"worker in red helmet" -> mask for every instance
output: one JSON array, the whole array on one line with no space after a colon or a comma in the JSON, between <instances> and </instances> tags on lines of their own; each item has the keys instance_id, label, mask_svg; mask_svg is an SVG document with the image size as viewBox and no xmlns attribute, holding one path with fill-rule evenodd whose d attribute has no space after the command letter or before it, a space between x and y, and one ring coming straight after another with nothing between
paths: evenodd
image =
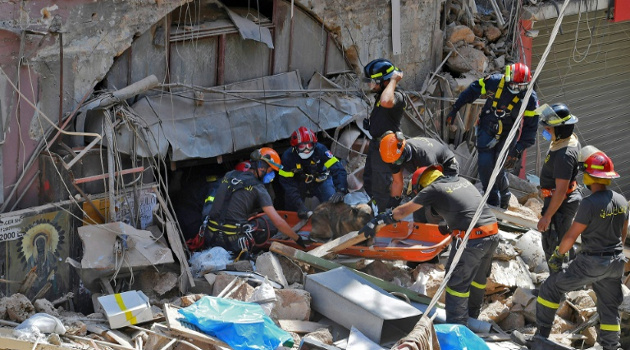
<instances>
[{"instance_id":1,"label":"worker in red helmet","mask_svg":"<svg viewBox=\"0 0 630 350\"><path fill-rule=\"evenodd\" d=\"M304 202L307 197L317 197L320 203L328 201L335 203L340 203L348 192L347 173L342 163L330 152L326 146L318 142L315 132L302 125L290 137L291 148L287 149L282 156L283 169L279 171L280 181L285 193L285 206L287 210L297 211L299 217L303 219L308 217L308 209Z\"/></svg>"},{"instance_id":2,"label":"worker in red helmet","mask_svg":"<svg viewBox=\"0 0 630 350\"><path fill-rule=\"evenodd\" d=\"M385 210L390 197L390 185L392 181L392 173L389 165L382 161L379 152L379 144L381 139L387 131L402 132L401 122L406 104L406 95L397 85L403 78L403 72L390 61L386 59L379 58L371 61L364 68L364 81L372 92L375 93L375 103L369 118L364 119L363 128L368 131L372 138L368 148L363 177L364 189L381 212Z\"/></svg>"},{"instance_id":3,"label":"worker in red helmet","mask_svg":"<svg viewBox=\"0 0 630 350\"><path fill-rule=\"evenodd\" d=\"M457 176L445 176L438 164L417 169L412 177L413 192L417 195L410 201L378 215L374 218L359 231L367 237L374 237L378 224L392 224L429 205L446 221L439 226L441 234L451 234L453 238L451 252L456 252L482 200L482 196L473 184L464 178ZM487 278L490 273L493 254L499 242L497 220L488 207L484 205L482 211L471 232L465 248L447 284L445 300L446 322L467 325L469 317L475 318L479 316L485 292ZM449 270L455 254L451 253L447 265L447 270Z\"/></svg>"},{"instance_id":4,"label":"worker in red helmet","mask_svg":"<svg viewBox=\"0 0 630 350\"><path fill-rule=\"evenodd\" d=\"M578 173L578 161L580 149L578 138L573 131L578 118L571 113L566 105L562 103L557 103L550 106L545 104L536 110L540 117L540 124L543 129L542 133L543 138L550 142L549 149L545 157L540 176L541 197L545 200L537 227L541 234L542 246L547 259L549 259L571 225L576 212L582 198L582 194L576 180ZM575 257L575 251L571 248L569 258Z\"/></svg>"},{"instance_id":5,"label":"worker in red helmet","mask_svg":"<svg viewBox=\"0 0 630 350\"><path fill-rule=\"evenodd\" d=\"M592 285L597 301L596 305L599 320L597 341L603 350L621 350L619 306L624 298L622 290L622 279L627 259L624 255L623 250L628 228L628 201L624 196L607 188L612 180L619 177L610 158L601 151L592 152L586 146L580 153L580 157L583 162L584 184L593 192L581 201L575 219L549 260L549 266L558 272L549 276L541 286L538 295L536 309L537 331L533 339L532 349L550 349L548 338L554 321L554 317L564 293L581 289L586 285ZM565 270L562 263L578 237L581 237L581 251Z\"/></svg>"},{"instance_id":6,"label":"worker in red helmet","mask_svg":"<svg viewBox=\"0 0 630 350\"><path fill-rule=\"evenodd\" d=\"M451 125L461 107L476 100L482 95L487 99L481 110L476 128L476 145L478 152L478 171L484 192L490 191L487 204L503 208L508 208L511 195L506 170L512 170L520 160L525 149L529 147L535 143L538 121L538 116L535 111L538 106L537 94L533 91L528 101L523 101L532 77L529 67L521 62L506 66L505 74L494 74L471 83L468 88L461 93L448 114L446 120L447 125ZM487 189L495 164L499 161L498 157L512 127L521 127L520 134L509 146L509 152L503 167L500 171L492 188ZM522 103L526 104L522 125L513 125L516 119Z\"/></svg>"},{"instance_id":7,"label":"worker in red helmet","mask_svg":"<svg viewBox=\"0 0 630 350\"><path fill-rule=\"evenodd\" d=\"M270 183L275 178L275 171L280 171L282 167L280 158L276 151L268 147L264 147L253 151L250 157L250 168L244 171L234 170L226 173L216 193L214 203L206 219L206 229L204 233L204 247L220 246L227 250L236 254L251 253L255 247L263 246L278 230L295 241L301 246L305 247L303 240L279 214L274 207L271 197L264 185ZM266 215L249 220L260 208Z\"/></svg>"}]
</instances>

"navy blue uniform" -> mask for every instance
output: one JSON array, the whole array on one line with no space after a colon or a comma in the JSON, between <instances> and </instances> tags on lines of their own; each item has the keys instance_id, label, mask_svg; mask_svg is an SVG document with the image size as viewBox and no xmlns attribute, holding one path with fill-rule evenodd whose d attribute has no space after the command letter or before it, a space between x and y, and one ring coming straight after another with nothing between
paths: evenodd
<instances>
[{"instance_id":1,"label":"navy blue uniform","mask_svg":"<svg viewBox=\"0 0 630 350\"><path fill-rule=\"evenodd\" d=\"M495 74L474 82L465 90L459 96L453 107L455 112L467 103L471 103L483 95L487 98L478 120L477 129L478 170L483 187L486 192L492 171L498 159L499 154L516 119L522 103L522 99L525 95L524 91L513 95L508 89L502 74ZM533 90L524 113L524 115L520 138L511 146L520 152L534 144L539 118L534 111L538 106L538 99L536 94ZM496 206L507 206L511 194L508 188L509 184L506 172L501 168L494 185L488 198L488 204Z\"/></svg>"},{"instance_id":2,"label":"navy blue uniform","mask_svg":"<svg viewBox=\"0 0 630 350\"><path fill-rule=\"evenodd\" d=\"M294 147L288 149L282 154L281 161L283 168L279 172L279 181L285 192L285 205L288 210L301 211L307 211L304 202L304 198L311 196L316 196L321 203L328 201L335 192L347 193L347 173L344 167L338 159L321 143L315 143L312 156L307 159L301 159Z\"/></svg>"},{"instance_id":3,"label":"navy blue uniform","mask_svg":"<svg viewBox=\"0 0 630 350\"><path fill-rule=\"evenodd\" d=\"M374 107L370 115L370 127L369 131L372 138L368 150L363 177L365 190L372 198L381 212L385 209L390 198L390 187L392 180L392 172L388 164L382 161L379 150L379 146L382 136L388 131L402 131L401 126L401 122L404 110L406 106L405 97L404 93L396 89L394 93L395 102L393 108L385 108L380 106L380 93L375 96L376 102Z\"/></svg>"}]
</instances>

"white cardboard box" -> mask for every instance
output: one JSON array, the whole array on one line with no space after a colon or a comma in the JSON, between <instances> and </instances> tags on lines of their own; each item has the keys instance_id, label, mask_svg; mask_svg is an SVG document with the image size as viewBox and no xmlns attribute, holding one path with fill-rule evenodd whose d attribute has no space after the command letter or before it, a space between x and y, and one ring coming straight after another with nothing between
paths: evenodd
<instances>
[{"instance_id":1,"label":"white cardboard box","mask_svg":"<svg viewBox=\"0 0 630 350\"><path fill-rule=\"evenodd\" d=\"M148 297L141 291L128 291L122 293L109 295L98 297L98 300L102 306L109 322L111 330L152 320L153 316Z\"/></svg>"}]
</instances>

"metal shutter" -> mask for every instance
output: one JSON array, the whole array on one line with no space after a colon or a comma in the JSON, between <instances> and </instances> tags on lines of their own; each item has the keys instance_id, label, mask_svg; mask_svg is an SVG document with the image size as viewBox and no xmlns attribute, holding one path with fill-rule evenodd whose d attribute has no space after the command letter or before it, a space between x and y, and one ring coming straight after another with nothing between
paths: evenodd
<instances>
[{"instance_id":1,"label":"metal shutter","mask_svg":"<svg viewBox=\"0 0 630 350\"><path fill-rule=\"evenodd\" d=\"M579 119L575 129L582 145L591 144L608 154L614 162L616 171L620 173L621 178L613 181L612 189L622 192L626 197L630 199L630 122L629 118L630 110L630 44L629 40L630 22L612 23L606 19L606 10L600 10L564 17L561 27L563 34L558 33L538 80L536 90L542 103L564 102ZM535 22L534 29L539 30L539 35L533 41L532 66L537 67L547 44L556 19ZM535 173L537 153L543 160L549 145L538 133L539 143L528 150L527 169L529 173Z\"/></svg>"}]
</instances>

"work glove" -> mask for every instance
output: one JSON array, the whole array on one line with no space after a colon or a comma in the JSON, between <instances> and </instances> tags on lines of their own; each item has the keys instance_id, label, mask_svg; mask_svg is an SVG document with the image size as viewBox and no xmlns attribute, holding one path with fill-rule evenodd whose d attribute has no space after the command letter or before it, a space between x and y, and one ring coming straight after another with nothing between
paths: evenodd
<instances>
[{"instance_id":1,"label":"work glove","mask_svg":"<svg viewBox=\"0 0 630 350\"><path fill-rule=\"evenodd\" d=\"M299 218L304 220L309 218L310 216L308 209L304 206L301 206L297 213L298 218Z\"/></svg>"},{"instance_id":2,"label":"work glove","mask_svg":"<svg viewBox=\"0 0 630 350\"><path fill-rule=\"evenodd\" d=\"M438 225L438 229L441 235L448 235L452 233L452 231L445 221L441 221Z\"/></svg>"},{"instance_id":3,"label":"work glove","mask_svg":"<svg viewBox=\"0 0 630 350\"><path fill-rule=\"evenodd\" d=\"M337 191L330 197L329 202L334 203L339 203L343 201L345 196L345 191Z\"/></svg>"},{"instance_id":4,"label":"work glove","mask_svg":"<svg viewBox=\"0 0 630 350\"><path fill-rule=\"evenodd\" d=\"M300 236L298 236L298 238L295 242L301 247L304 249L306 249L306 245L302 237Z\"/></svg>"},{"instance_id":5,"label":"work glove","mask_svg":"<svg viewBox=\"0 0 630 350\"><path fill-rule=\"evenodd\" d=\"M548 265L550 270L550 273L556 273L562 270L562 266L564 261L568 254L568 252L564 254L560 254L558 248L560 247L556 247L556 248L551 256L548 261Z\"/></svg>"},{"instance_id":6,"label":"work glove","mask_svg":"<svg viewBox=\"0 0 630 350\"><path fill-rule=\"evenodd\" d=\"M509 152L505 162L504 164L504 168L508 170L510 170L514 168L520 159L522 154L522 150L521 149L517 147L513 147Z\"/></svg>"},{"instance_id":7,"label":"work glove","mask_svg":"<svg viewBox=\"0 0 630 350\"><path fill-rule=\"evenodd\" d=\"M398 221L393 218L393 214L391 210L392 209L388 209L384 212L379 214L368 222L359 232L359 234L363 234L367 238L373 238L376 234L376 227L382 224L389 225Z\"/></svg>"},{"instance_id":8,"label":"work glove","mask_svg":"<svg viewBox=\"0 0 630 350\"><path fill-rule=\"evenodd\" d=\"M456 116L457 110L456 112L453 108L447 115L446 121L446 125L452 125Z\"/></svg>"},{"instance_id":9,"label":"work glove","mask_svg":"<svg viewBox=\"0 0 630 350\"><path fill-rule=\"evenodd\" d=\"M396 196L394 197L390 197L386 206L386 208L393 208L397 207L400 203L402 199L400 196Z\"/></svg>"}]
</instances>

